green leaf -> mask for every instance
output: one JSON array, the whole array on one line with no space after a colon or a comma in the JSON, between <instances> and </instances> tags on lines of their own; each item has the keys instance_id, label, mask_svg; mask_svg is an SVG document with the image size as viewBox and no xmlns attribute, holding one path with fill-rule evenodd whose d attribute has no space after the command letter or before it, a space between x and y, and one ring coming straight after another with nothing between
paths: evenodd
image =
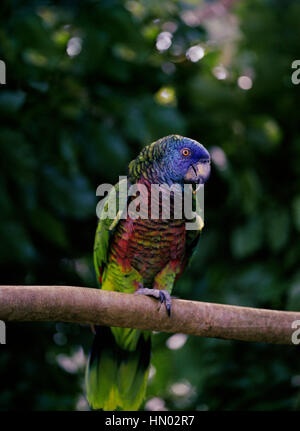
<instances>
[{"instance_id":1,"label":"green leaf","mask_svg":"<svg viewBox=\"0 0 300 431\"><path fill-rule=\"evenodd\" d=\"M9 113L14 113L18 111L23 105L25 102L26 98L26 94L22 91L13 91L5 90L0 92L0 109Z\"/></svg>"},{"instance_id":2,"label":"green leaf","mask_svg":"<svg viewBox=\"0 0 300 431\"><path fill-rule=\"evenodd\" d=\"M300 196L296 196L293 201L292 204L293 214L293 218L294 224L297 230L300 231Z\"/></svg>"},{"instance_id":3,"label":"green leaf","mask_svg":"<svg viewBox=\"0 0 300 431\"><path fill-rule=\"evenodd\" d=\"M231 240L231 245L232 251L234 256L238 258L243 258L248 256L252 254L260 248L262 244L263 236L263 227L260 219L256 218L252 218L246 225L236 228L233 232Z\"/></svg>"},{"instance_id":4,"label":"green leaf","mask_svg":"<svg viewBox=\"0 0 300 431\"><path fill-rule=\"evenodd\" d=\"M68 243L63 222L54 217L54 216L45 210L40 207L31 213L31 222L34 229L38 232L46 239L50 242L60 247L65 248L67 247Z\"/></svg>"},{"instance_id":5,"label":"green leaf","mask_svg":"<svg viewBox=\"0 0 300 431\"><path fill-rule=\"evenodd\" d=\"M286 210L282 209L278 209L270 212L267 212L265 220L265 226L268 242L272 250L276 252L284 247L287 242L289 233L289 229L290 223L289 216Z\"/></svg>"}]
</instances>

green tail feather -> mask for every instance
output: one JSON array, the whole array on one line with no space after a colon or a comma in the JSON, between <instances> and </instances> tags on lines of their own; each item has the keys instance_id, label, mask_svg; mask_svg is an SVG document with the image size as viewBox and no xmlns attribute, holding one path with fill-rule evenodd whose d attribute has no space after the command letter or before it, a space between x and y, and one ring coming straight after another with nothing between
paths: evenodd
<instances>
[{"instance_id":1,"label":"green tail feather","mask_svg":"<svg viewBox=\"0 0 300 431\"><path fill-rule=\"evenodd\" d=\"M145 396L150 361L151 343L150 334L133 329L117 328L97 327L93 345L87 366L86 375L86 382L87 398L90 405L93 409L100 409L108 411L117 410L125 410L129 411L138 410Z\"/></svg>"}]
</instances>

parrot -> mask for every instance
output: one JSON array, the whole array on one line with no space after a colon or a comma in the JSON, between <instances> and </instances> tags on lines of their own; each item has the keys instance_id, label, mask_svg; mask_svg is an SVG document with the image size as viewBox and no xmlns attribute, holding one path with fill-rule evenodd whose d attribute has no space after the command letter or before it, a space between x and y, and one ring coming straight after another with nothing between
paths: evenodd
<instances>
[{"instance_id":1,"label":"parrot","mask_svg":"<svg viewBox=\"0 0 300 431\"><path fill-rule=\"evenodd\" d=\"M120 217L130 204L133 196L127 196L120 209L118 196L123 179L116 184L114 193L108 192L103 212L112 198L117 202L116 215L113 219L99 217L94 244L94 265L99 287L104 290L151 296L159 300L166 309L166 318L171 315L172 305L171 293L174 285L189 261L198 243L203 221L196 230L187 230L185 216L180 219L172 217L165 219L161 217L157 219L137 217L133 218L128 214L124 217ZM151 332L129 328L94 326L95 334L85 373L86 396L91 409L111 411L118 410L133 411L139 409L145 397L150 366L151 348ZM176 183L183 191L185 183L195 187L206 182L210 174L210 154L204 146L195 140L177 135L168 135L144 147L136 158L128 164L128 184L144 185L149 195L140 198L151 200L151 185L155 184L171 186Z\"/></svg>"}]
</instances>

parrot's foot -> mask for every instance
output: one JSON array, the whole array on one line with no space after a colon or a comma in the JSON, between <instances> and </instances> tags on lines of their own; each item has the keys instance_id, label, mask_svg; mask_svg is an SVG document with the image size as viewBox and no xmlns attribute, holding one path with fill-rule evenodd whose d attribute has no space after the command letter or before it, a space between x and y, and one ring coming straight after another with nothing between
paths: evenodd
<instances>
[{"instance_id":1,"label":"parrot's foot","mask_svg":"<svg viewBox=\"0 0 300 431\"><path fill-rule=\"evenodd\" d=\"M152 289L142 287L138 287L140 288L133 294L138 294L156 297L154 298L159 299L161 304L164 302L165 304L168 316L170 317L171 313L171 307L172 301L170 293L166 290L162 290L154 288Z\"/></svg>"}]
</instances>

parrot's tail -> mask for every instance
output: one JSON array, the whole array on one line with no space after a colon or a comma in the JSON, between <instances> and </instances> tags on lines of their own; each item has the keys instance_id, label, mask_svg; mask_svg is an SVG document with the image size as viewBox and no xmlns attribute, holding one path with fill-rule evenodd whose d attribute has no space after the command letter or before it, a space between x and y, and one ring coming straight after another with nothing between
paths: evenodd
<instances>
[{"instance_id":1,"label":"parrot's tail","mask_svg":"<svg viewBox=\"0 0 300 431\"><path fill-rule=\"evenodd\" d=\"M93 409L100 409L108 411L117 410L125 410L129 411L138 410L145 396L147 382L150 362L151 344L151 337L150 333L146 333L139 330L123 328L112 328L97 326L94 340L86 371L86 384L87 398L90 405Z\"/></svg>"}]
</instances>

